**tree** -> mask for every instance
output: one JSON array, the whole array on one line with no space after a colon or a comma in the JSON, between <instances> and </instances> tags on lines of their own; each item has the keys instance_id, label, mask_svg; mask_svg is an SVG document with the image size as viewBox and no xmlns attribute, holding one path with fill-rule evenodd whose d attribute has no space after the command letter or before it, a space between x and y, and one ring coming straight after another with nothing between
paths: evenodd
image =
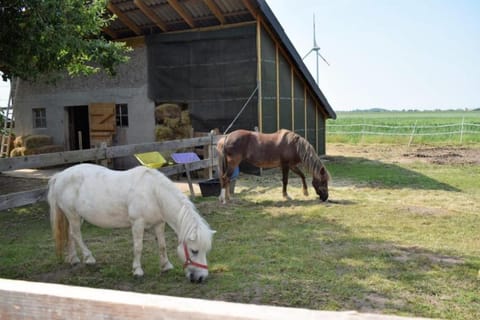
<instances>
[{"instance_id":1,"label":"tree","mask_svg":"<svg viewBox=\"0 0 480 320\"><path fill-rule=\"evenodd\" d=\"M102 29L107 26L113 17L107 13L106 6L107 0L0 0L0 69L4 80L16 77L26 80L36 80L40 75L52 78L65 71L72 76L82 74L87 75L97 72L103 68L107 74L114 75L119 64L128 61L127 51L132 50L121 42L110 41L104 38L101 33Z\"/></svg>"}]
</instances>

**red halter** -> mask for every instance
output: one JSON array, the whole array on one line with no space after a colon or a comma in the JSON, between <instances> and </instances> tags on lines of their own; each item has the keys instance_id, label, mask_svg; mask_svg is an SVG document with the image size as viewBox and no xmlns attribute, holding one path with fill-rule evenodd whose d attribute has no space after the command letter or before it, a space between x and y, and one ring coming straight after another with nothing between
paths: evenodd
<instances>
[{"instance_id":1,"label":"red halter","mask_svg":"<svg viewBox=\"0 0 480 320\"><path fill-rule=\"evenodd\" d=\"M188 249L185 243L183 243L184 252L185 256L185 262L183 266L184 270L188 265L191 265L200 268L207 269L208 271L208 265L201 264L191 260L188 250Z\"/></svg>"}]
</instances>

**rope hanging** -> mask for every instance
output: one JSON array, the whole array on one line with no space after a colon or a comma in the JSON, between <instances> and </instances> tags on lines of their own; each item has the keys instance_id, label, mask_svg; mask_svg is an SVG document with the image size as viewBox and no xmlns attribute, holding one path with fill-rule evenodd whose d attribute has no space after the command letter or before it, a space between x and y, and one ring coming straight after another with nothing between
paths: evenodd
<instances>
[{"instance_id":1,"label":"rope hanging","mask_svg":"<svg viewBox=\"0 0 480 320\"><path fill-rule=\"evenodd\" d=\"M223 134L225 135L231 128L233 125L237 120L246 107L257 91L259 86L257 82L257 85L241 109L232 121L224 132Z\"/></svg>"}]
</instances>

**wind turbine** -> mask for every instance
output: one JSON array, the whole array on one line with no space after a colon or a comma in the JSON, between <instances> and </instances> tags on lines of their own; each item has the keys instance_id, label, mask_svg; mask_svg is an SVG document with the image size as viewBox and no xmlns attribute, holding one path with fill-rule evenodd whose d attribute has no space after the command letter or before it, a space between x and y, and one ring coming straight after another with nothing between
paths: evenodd
<instances>
[{"instance_id":1,"label":"wind turbine","mask_svg":"<svg viewBox=\"0 0 480 320\"><path fill-rule=\"evenodd\" d=\"M318 60L319 56L328 66L330 66L329 62L320 54L320 48L317 43L316 38L315 19L315 15L313 15L313 48L301 59L304 60L313 52L315 52L316 56L316 81L318 86L319 75L318 77L319 68L319 64Z\"/></svg>"}]
</instances>

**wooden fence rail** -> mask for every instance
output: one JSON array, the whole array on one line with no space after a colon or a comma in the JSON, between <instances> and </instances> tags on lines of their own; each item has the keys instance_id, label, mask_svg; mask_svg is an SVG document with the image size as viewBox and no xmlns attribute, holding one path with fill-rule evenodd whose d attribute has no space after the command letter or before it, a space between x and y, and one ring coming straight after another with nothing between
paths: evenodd
<instances>
[{"instance_id":1,"label":"wooden fence rail","mask_svg":"<svg viewBox=\"0 0 480 320\"><path fill-rule=\"evenodd\" d=\"M217 143L221 136L209 135L204 137L149 143L137 144L97 148L26 156L0 159L0 172L22 169L37 168L41 168L68 164L72 164L87 161L101 161L121 157L132 156L137 153L156 151L162 152L197 147L205 147L207 151L204 159L189 164L189 170L195 170L209 168L210 170L216 166L217 162L213 146ZM46 187L34 190L0 195L0 211L15 207L31 204L45 200L46 192ZM185 172L185 165L174 165L165 167L159 169L168 176Z\"/></svg>"},{"instance_id":2,"label":"wooden fence rail","mask_svg":"<svg viewBox=\"0 0 480 320\"><path fill-rule=\"evenodd\" d=\"M290 319L356 320L397 320L414 319L409 318L376 314L364 314L353 311L336 312L311 310L307 309L255 305L177 297L81 287L14 280L0 279L0 318L5 320L16 319L92 319L134 319L138 320L151 319L163 319L178 320L182 319L199 320L262 320L273 319L277 320Z\"/></svg>"}]
</instances>

